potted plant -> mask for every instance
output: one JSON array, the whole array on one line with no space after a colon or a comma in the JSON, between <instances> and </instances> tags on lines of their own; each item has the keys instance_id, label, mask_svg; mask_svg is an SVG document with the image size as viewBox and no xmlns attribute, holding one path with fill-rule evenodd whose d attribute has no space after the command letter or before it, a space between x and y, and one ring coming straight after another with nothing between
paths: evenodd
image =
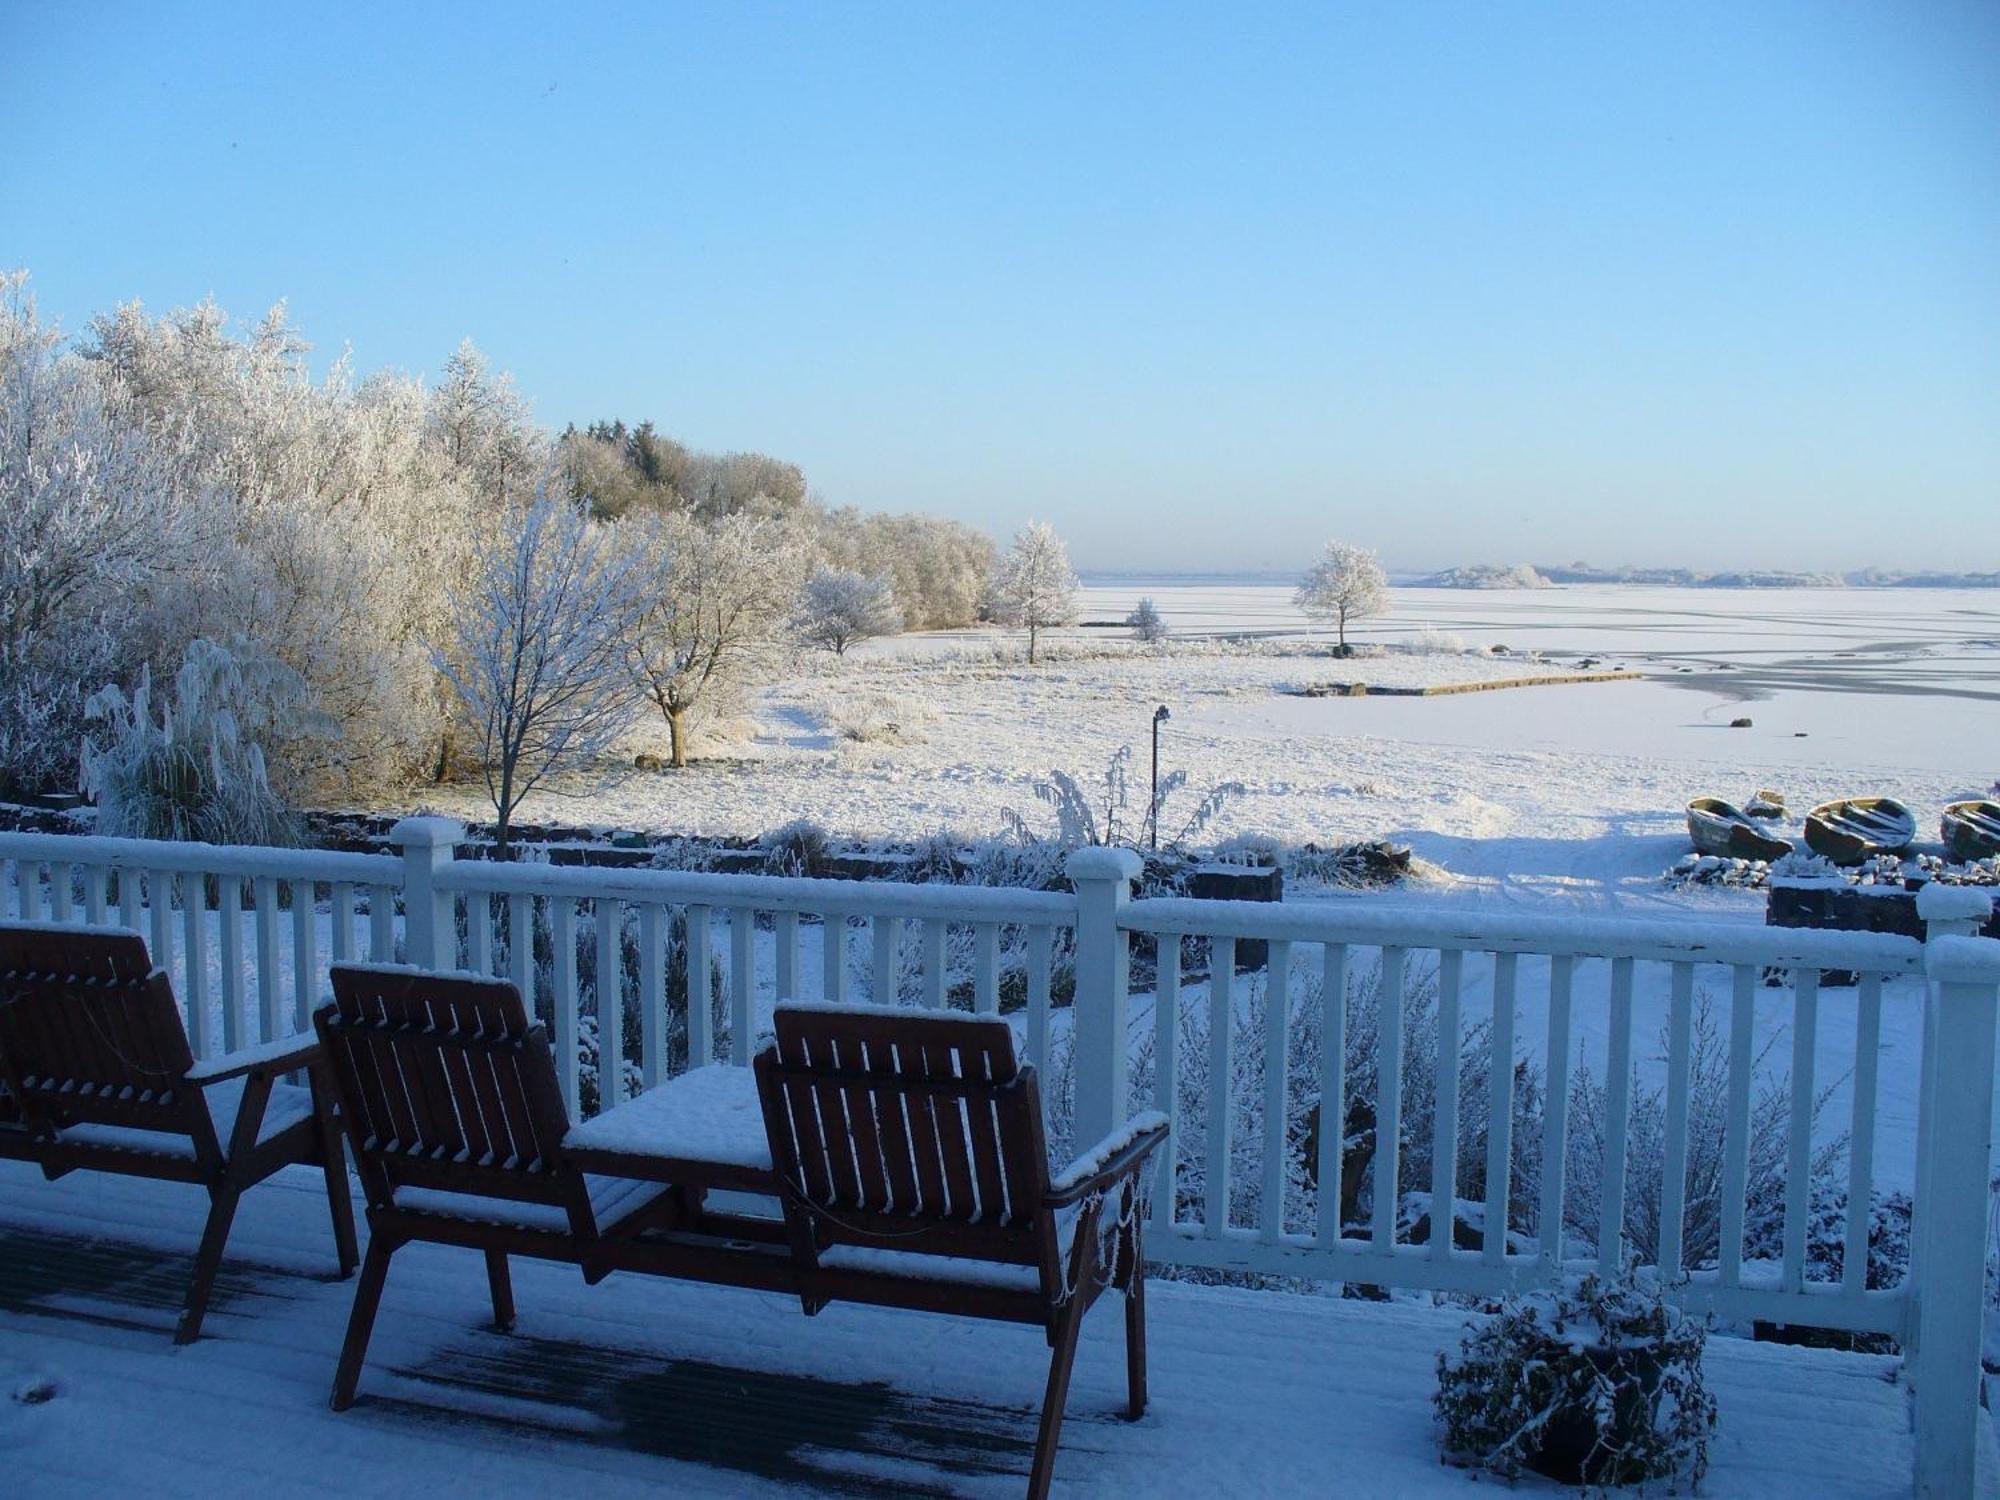
<instances>
[{"instance_id":1,"label":"potted plant","mask_svg":"<svg viewBox=\"0 0 2000 1500\"><path fill-rule=\"evenodd\" d=\"M1717 1410L1701 1374L1706 1328L1667 1303L1657 1290L1629 1271L1613 1279L1591 1275L1555 1289L1514 1298L1487 1320L1471 1324L1457 1354L1440 1353L1435 1410L1443 1428L1444 1461L1488 1470L1509 1479L1527 1468L1563 1483L1608 1487L1661 1479L1698 1484L1707 1467L1707 1444Z\"/></svg>"}]
</instances>

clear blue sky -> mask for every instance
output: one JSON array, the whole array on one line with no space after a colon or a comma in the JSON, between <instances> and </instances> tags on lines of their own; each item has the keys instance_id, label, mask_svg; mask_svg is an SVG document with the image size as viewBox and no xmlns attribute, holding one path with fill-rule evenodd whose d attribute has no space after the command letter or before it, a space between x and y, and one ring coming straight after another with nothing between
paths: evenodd
<instances>
[{"instance_id":1,"label":"clear blue sky","mask_svg":"<svg viewBox=\"0 0 2000 1500\"><path fill-rule=\"evenodd\" d=\"M830 502L950 513L1004 534L1030 513L1054 520L1085 567L1287 567L1329 532L1379 548L1393 567L1518 558L1711 566L2000 565L2000 4L1925 4L1108 6L1104 5L117 5L0 1L0 265L23 265L66 328L131 297L161 311L211 295L246 320L281 297L323 353L432 374L465 334L513 372L544 423L642 417L703 448L759 448L796 461Z\"/></svg>"}]
</instances>

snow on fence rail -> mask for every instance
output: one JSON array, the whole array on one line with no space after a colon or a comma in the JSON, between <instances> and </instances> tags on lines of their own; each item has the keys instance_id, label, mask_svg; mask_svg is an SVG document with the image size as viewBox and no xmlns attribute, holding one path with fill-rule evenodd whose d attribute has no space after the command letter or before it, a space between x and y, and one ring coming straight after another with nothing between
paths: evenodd
<instances>
[{"instance_id":1,"label":"snow on fence rail","mask_svg":"<svg viewBox=\"0 0 2000 1500\"><path fill-rule=\"evenodd\" d=\"M1986 910L1978 893L1930 888L1919 899L1931 940L1708 923L1524 917L1349 903L1296 906L1133 897L1136 855L1095 848L1071 856L1073 894L456 860L460 824L410 818L392 834L401 857L0 833L0 914L135 927L176 981L198 1056L308 1028L328 961L360 956L509 975L550 1022L566 1100L578 1115L608 1109L672 1072L723 1056L742 1064L768 999L863 997L1018 1013L1030 1060L1072 1073L1071 1139L1097 1140L1136 1107L1159 1106L1175 1125L1147 1252L1167 1263L1493 1296L1583 1265L1612 1269L1641 1249L1692 1307L1736 1319L1887 1334L1901 1341L1916 1399L1920 1493L1966 1493L1976 1433L2000 944L1971 936ZM1915 1081L1911 1270L1896 1286L1868 1285L1869 1206L1883 1174L1885 1010L1922 1041ZM1776 1006L1788 1064L1775 1259L1744 1254L1759 1027ZM1721 1161L1700 1203L1689 1199L1697 1011L1723 994ZM1809 1258L1816 1119L1837 1084L1846 1150L1841 1254L1823 1279ZM1596 1235L1563 1234L1568 1170L1583 1103L1594 1111ZM1664 1021L1660 1110L1644 1115L1634 1092L1637 1015L1656 1001ZM1345 1223L1349 1102L1367 1096L1367 1215ZM1428 1070L1428 1134L1420 1142L1403 1121L1409 1069ZM1657 1194L1657 1228L1642 1248L1628 1236L1627 1194ZM1352 1078L1348 1027L1372 1025L1370 1077ZM1539 1115L1521 1113L1522 1055L1541 1059ZM1419 983L1435 998L1422 1036L1407 1030L1405 1000ZM1603 1078L1589 1089L1579 1072L1586 1034L1605 1055ZM1413 1192L1433 1210L1420 1236L1402 1218ZM1466 1064L1477 1029L1489 1064L1469 1085ZM1403 1152L1429 1151L1422 1181L1410 1180ZM1517 1191L1525 1154L1540 1161L1527 1193ZM1058 1040L1050 1020L1069 1000L1069 1024Z\"/></svg>"}]
</instances>

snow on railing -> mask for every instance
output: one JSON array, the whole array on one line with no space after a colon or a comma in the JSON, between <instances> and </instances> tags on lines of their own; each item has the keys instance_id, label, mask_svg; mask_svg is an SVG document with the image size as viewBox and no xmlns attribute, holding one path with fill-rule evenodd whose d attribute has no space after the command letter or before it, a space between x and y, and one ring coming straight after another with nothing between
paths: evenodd
<instances>
[{"instance_id":1,"label":"snow on railing","mask_svg":"<svg viewBox=\"0 0 2000 1500\"><path fill-rule=\"evenodd\" d=\"M0 833L0 915L135 927L176 982L198 1057L307 1028L330 961L353 956L507 975L550 1023L565 1098L578 1116L611 1108L664 1077L722 1056L743 1064L776 998L888 1000L1016 1014L1029 1060L1072 1073L1067 1138L1097 1140L1139 1108L1160 1108L1172 1125L1146 1247L1156 1262L1488 1296L1634 1258L1656 1267L1688 1305L1727 1318L1885 1334L1901 1342L1916 1395L1920 1493L1962 1493L1970 1483L1983 1305L2000 944L1972 936L1989 907L1978 892L1928 887L1918 900L1930 940L1701 921L1635 921L1409 909L1373 900L1284 905L1133 897L1138 858L1124 850L1082 849L1069 862L1073 893L457 860L462 824L419 817L391 832L400 857ZM1912 1198L1909 1274L1885 1286L1871 1260L1874 1205L1889 1188Z\"/></svg>"}]
</instances>

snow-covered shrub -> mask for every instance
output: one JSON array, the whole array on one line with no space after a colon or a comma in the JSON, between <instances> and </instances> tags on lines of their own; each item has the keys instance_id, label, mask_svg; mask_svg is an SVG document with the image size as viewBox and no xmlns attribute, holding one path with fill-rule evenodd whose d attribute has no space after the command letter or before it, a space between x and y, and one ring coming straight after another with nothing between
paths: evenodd
<instances>
[{"instance_id":1,"label":"snow-covered shrub","mask_svg":"<svg viewBox=\"0 0 2000 1500\"><path fill-rule=\"evenodd\" d=\"M1709 995L1698 990L1691 1025L1686 1195L1682 1230L1684 1263L1695 1268L1713 1267L1719 1260L1723 1169L1729 1089L1728 1043L1718 1032ZM1745 1218L1746 1255L1779 1254L1788 1168L1791 1098L1789 1073L1771 1074L1763 1066L1769 1043L1752 1064L1760 1083L1752 1099L1748 1145ZM1628 1246L1647 1264L1657 1261L1667 1140L1665 1088L1640 1088L1635 1072L1629 1106L1623 1228ZM1567 1152L1566 1222L1571 1232L1593 1244L1599 1233L1608 1106L1608 1087L1584 1061L1572 1075L1571 1126ZM1838 1194L1844 1216L1845 1192L1831 1177L1846 1152L1844 1135L1821 1142L1812 1155L1812 1177L1816 1202L1828 1191ZM1836 1241L1831 1257L1837 1266L1845 1219L1831 1229ZM1828 1096L1824 1091L1813 1103L1816 1122Z\"/></svg>"},{"instance_id":2,"label":"snow-covered shrub","mask_svg":"<svg viewBox=\"0 0 2000 1500\"><path fill-rule=\"evenodd\" d=\"M1169 628L1151 597L1143 597L1124 622L1132 631L1135 639L1146 644L1154 644L1166 639L1169 634Z\"/></svg>"},{"instance_id":3,"label":"snow-covered shrub","mask_svg":"<svg viewBox=\"0 0 2000 1500\"><path fill-rule=\"evenodd\" d=\"M1563 1482L1607 1487L1660 1479L1698 1486L1707 1469L1707 1445L1718 1411L1702 1375L1706 1329L1667 1303L1657 1290L1629 1274L1610 1282L1590 1275L1574 1285L1512 1299L1497 1316L1470 1324L1458 1353L1439 1353L1435 1405L1446 1461L1486 1469L1510 1480L1529 1468Z\"/></svg>"},{"instance_id":4,"label":"snow-covered shrub","mask_svg":"<svg viewBox=\"0 0 2000 1500\"><path fill-rule=\"evenodd\" d=\"M467 386L459 391L478 431L432 429L433 396L414 380L390 375L358 380L344 358L316 381L304 357L309 347L279 307L241 334L213 303L149 317L136 303L95 320L78 353L95 372L121 432L146 444L165 471L184 534L200 544L154 562L123 619L137 658L152 661L157 676L190 639L248 640L304 677L311 700L339 726L338 736L265 744L274 769L352 786L438 766L448 711L423 643L448 615L446 590L461 573L477 513L498 514L499 499L526 471L517 466L530 441L520 425L488 434L505 408ZM461 468L448 442L467 460L510 454L518 479L479 491L492 504L476 507L474 469Z\"/></svg>"},{"instance_id":5,"label":"snow-covered shrub","mask_svg":"<svg viewBox=\"0 0 2000 1500\"><path fill-rule=\"evenodd\" d=\"M1362 1226L1373 1216L1380 1082L1377 1067L1383 977L1378 963L1349 969L1344 1002L1344 1117L1341 1123L1341 1223ZM1293 974L1287 1001L1284 1228L1308 1231L1317 1220L1319 1141L1322 1123L1319 1071L1323 1010L1321 974L1302 965ZM1230 1223L1243 1226L1263 1223L1262 1174L1267 1126L1263 1113L1267 975L1260 973L1238 978L1232 1034L1231 1075L1224 1092L1232 1112ZM1412 965L1405 973L1402 1015L1404 1058L1400 1106L1398 1186L1427 1189L1431 1182L1437 1027L1436 969ZM1456 1179L1459 1198L1481 1199L1485 1194L1488 1082L1493 1063L1490 1028L1482 1022L1464 1031L1459 1054L1460 1114ZM1211 1016L1190 973L1178 1016L1177 1120L1181 1140L1204 1141L1216 1093L1208 1068ZM1516 1059L1509 1221L1520 1224L1531 1218L1539 1179L1540 1074L1531 1064ZM1206 1159L1197 1151L1184 1154L1175 1171L1176 1211L1199 1218L1206 1195ZM1134 1050L1134 1096L1154 1099L1156 1064L1150 1035Z\"/></svg>"},{"instance_id":6,"label":"snow-covered shrub","mask_svg":"<svg viewBox=\"0 0 2000 1500\"><path fill-rule=\"evenodd\" d=\"M1171 798L1186 786L1186 773L1177 769L1161 779L1149 815L1131 817L1131 765L1135 753L1128 743L1113 754L1102 777L1102 791L1086 790L1083 783L1058 767L1032 786L1036 797L1056 812L1055 842L1065 848L1119 845L1135 847L1155 841L1159 847L1181 850L1200 835L1232 799L1246 791L1240 782L1219 783L1202 795L1177 825L1165 815ZM1040 838L1017 809L1002 810L1003 829L1023 843Z\"/></svg>"},{"instance_id":7,"label":"snow-covered shrub","mask_svg":"<svg viewBox=\"0 0 2000 1500\"><path fill-rule=\"evenodd\" d=\"M271 787L262 742L282 726L296 728L308 719L303 679L269 656L233 652L200 638L190 645L170 691L156 707L150 675L144 668L130 697L113 684L90 697L85 714L93 726L82 750L83 785L98 804L98 830L108 836L248 844L294 844L301 831L285 800Z\"/></svg>"},{"instance_id":8,"label":"snow-covered shrub","mask_svg":"<svg viewBox=\"0 0 2000 1500\"><path fill-rule=\"evenodd\" d=\"M1416 653L1428 655L1466 655L1466 647L1463 638L1452 632L1443 631L1431 626L1425 626L1419 631L1412 648Z\"/></svg>"},{"instance_id":9,"label":"snow-covered shrub","mask_svg":"<svg viewBox=\"0 0 2000 1500\"><path fill-rule=\"evenodd\" d=\"M1215 862L1241 865L1254 868L1274 868L1283 865L1286 851L1281 841L1267 835L1247 832L1235 835L1217 844L1212 852Z\"/></svg>"},{"instance_id":10,"label":"snow-covered shrub","mask_svg":"<svg viewBox=\"0 0 2000 1500\"><path fill-rule=\"evenodd\" d=\"M765 833L758 839L758 847L765 852L770 874L784 876L818 876L824 873L826 860L830 852L830 840L826 830L811 819L800 818Z\"/></svg>"},{"instance_id":11,"label":"snow-covered shrub","mask_svg":"<svg viewBox=\"0 0 2000 1500\"><path fill-rule=\"evenodd\" d=\"M911 694L864 692L841 696L827 711L827 723L845 739L856 743L896 745L924 743L926 730L935 716L921 697Z\"/></svg>"},{"instance_id":12,"label":"snow-covered shrub","mask_svg":"<svg viewBox=\"0 0 2000 1500\"><path fill-rule=\"evenodd\" d=\"M925 515L864 513L850 506L808 514L818 554L833 566L874 575L887 573L907 630L958 629L975 623L986 595L996 559L992 540L962 523Z\"/></svg>"}]
</instances>

